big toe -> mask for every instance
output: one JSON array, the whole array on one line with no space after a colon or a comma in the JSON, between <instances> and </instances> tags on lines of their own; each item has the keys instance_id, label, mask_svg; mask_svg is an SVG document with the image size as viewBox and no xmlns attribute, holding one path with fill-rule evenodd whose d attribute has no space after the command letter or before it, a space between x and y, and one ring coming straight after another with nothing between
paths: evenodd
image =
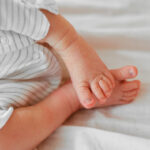
<instances>
[{"instance_id":1,"label":"big toe","mask_svg":"<svg viewBox=\"0 0 150 150\"><path fill-rule=\"evenodd\" d=\"M91 108L95 105L95 99L94 99L90 90L89 87L83 86L82 86L78 88L77 91L79 98L80 102L84 108L90 109Z\"/></svg>"},{"instance_id":2,"label":"big toe","mask_svg":"<svg viewBox=\"0 0 150 150\"><path fill-rule=\"evenodd\" d=\"M123 67L119 69L111 70L111 72L115 78L116 79L121 81L122 80L130 79L136 77L138 73L138 71L136 67L134 66L126 66L124 67Z\"/></svg>"}]
</instances>

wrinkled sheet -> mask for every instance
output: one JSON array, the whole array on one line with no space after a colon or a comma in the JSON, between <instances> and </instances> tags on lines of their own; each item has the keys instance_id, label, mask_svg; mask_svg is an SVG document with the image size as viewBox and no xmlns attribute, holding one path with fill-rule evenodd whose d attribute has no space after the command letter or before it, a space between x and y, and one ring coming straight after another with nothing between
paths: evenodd
<instances>
[{"instance_id":1,"label":"wrinkled sheet","mask_svg":"<svg viewBox=\"0 0 150 150\"><path fill-rule=\"evenodd\" d=\"M150 150L150 1L148 0L57 0L61 12L74 26L78 31L97 51L109 68L117 68L122 66L131 64L137 66L139 69L139 74L138 79L142 80L142 85L140 93L136 100L131 104L123 106L104 108L106 109L83 110L76 113L62 126L56 130L56 132L41 144L38 149L41 150Z\"/></svg>"}]
</instances>

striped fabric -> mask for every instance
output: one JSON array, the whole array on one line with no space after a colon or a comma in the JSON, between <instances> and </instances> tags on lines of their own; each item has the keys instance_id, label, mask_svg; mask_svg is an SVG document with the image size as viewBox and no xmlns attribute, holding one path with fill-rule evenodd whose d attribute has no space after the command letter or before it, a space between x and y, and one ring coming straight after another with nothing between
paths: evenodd
<instances>
[{"instance_id":1,"label":"striped fabric","mask_svg":"<svg viewBox=\"0 0 150 150\"><path fill-rule=\"evenodd\" d=\"M4 126L12 114L14 109L18 107L33 105L43 99L52 91L59 85L61 78L61 72L60 66L56 58L51 52L51 51L44 47L36 44L36 40L39 40L45 37L49 29L50 25L48 21L44 15L39 9L40 8L46 9L55 14L59 13L57 7L53 0L0 0L0 129Z\"/></svg>"}]
</instances>

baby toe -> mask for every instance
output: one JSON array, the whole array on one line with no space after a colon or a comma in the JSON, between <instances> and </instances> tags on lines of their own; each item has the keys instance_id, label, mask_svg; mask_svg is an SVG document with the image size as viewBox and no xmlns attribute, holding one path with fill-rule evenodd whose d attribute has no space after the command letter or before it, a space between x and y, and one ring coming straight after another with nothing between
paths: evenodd
<instances>
[{"instance_id":1,"label":"baby toe","mask_svg":"<svg viewBox=\"0 0 150 150\"><path fill-rule=\"evenodd\" d=\"M106 81L105 80L101 80L100 79L99 84L103 92L106 97L109 97L111 93L111 90L108 85Z\"/></svg>"},{"instance_id":2,"label":"baby toe","mask_svg":"<svg viewBox=\"0 0 150 150\"><path fill-rule=\"evenodd\" d=\"M137 76L138 72L137 68L134 66L126 66L118 69L112 70L111 71L111 72L116 79L120 81L128 79L133 78Z\"/></svg>"},{"instance_id":3,"label":"baby toe","mask_svg":"<svg viewBox=\"0 0 150 150\"><path fill-rule=\"evenodd\" d=\"M132 99L127 98L129 99L121 99L119 103L117 104L122 105L123 105L131 103L134 101L134 98Z\"/></svg>"},{"instance_id":4,"label":"baby toe","mask_svg":"<svg viewBox=\"0 0 150 150\"><path fill-rule=\"evenodd\" d=\"M132 101L137 97L138 91L139 90L135 90L128 92L124 93L123 97L122 95L122 100L128 102Z\"/></svg>"},{"instance_id":5,"label":"baby toe","mask_svg":"<svg viewBox=\"0 0 150 150\"><path fill-rule=\"evenodd\" d=\"M122 84L121 88L123 92L127 91L136 90L134 89L139 89L140 87L140 81L138 80L134 80L136 81L127 81L123 84Z\"/></svg>"},{"instance_id":6,"label":"baby toe","mask_svg":"<svg viewBox=\"0 0 150 150\"><path fill-rule=\"evenodd\" d=\"M80 101L80 102L83 106L84 107L88 109L93 107L95 103L95 101L89 88L90 87L82 86L78 88L77 91Z\"/></svg>"},{"instance_id":7,"label":"baby toe","mask_svg":"<svg viewBox=\"0 0 150 150\"><path fill-rule=\"evenodd\" d=\"M104 103L106 98L98 82L93 82L91 85L91 89L93 93L100 102L100 103Z\"/></svg>"},{"instance_id":8,"label":"baby toe","mask_svg":"<svg viewBox=\"0 0 150 150\"><path fill-rule=\"evenodd\" d=\"M136 96L138 92L138 90L133 90L125 92L124 91L123 96L126 97Z\"/></svg>"},{"instance_id":9,"label":"baby toe","mask_svg":"<svg viewBox=\"0 0 150 150\"><path fill-rule=\"evenodd\" d=\"M110 80L105 76L103 76L103 80L106 82L109 87L109 90L113 88L113 86Z\"/></svg>"},{"instance_id":10,"label":"baby toe","mask_svg":"<svg viewBox=\"0 0 150 150\"><path fill-rule=\"evenodd\" d=\"M113 89L115 86L115 82L114 78L110 72L104 72L104 75L108 78L111 83Z\"/></svg>"},{"instance_id":11,"label":"baby toe","mask_svg":"<svg viewBox=\"0 0 150 150\"><path fill-rule=\"evenodd\" d=\"M134 100L136 97L136 95L132 96L129 97L123 96L121 101L127 102L127 103Z\"/></svg>"}]
</instances>

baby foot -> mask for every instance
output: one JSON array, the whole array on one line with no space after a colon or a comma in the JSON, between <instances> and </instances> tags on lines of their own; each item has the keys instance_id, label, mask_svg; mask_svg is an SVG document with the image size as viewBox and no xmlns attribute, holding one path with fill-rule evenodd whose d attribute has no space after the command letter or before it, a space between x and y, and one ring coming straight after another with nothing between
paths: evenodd
<instances>
[{"instance_id":1,"label":"baby foot","mask_svg":"<svg viewBox=\"0 0 150 150\"><path fill-rule=\"evenodd\" d=\"M137 76L137 71L135 67L131 66L127 66L120 69L114 70L111 71L111 72L115 79L116 85L116 86L113 91L111 96L107 100L106 102L102 104L97 101L93 108L98 108L111 106L116 105L121 105L130 103L135 99L138 94L140 87L140 81L136 80L132 81L126 81L124 80L133 78ZM76 93L74 88L73 87L71 82L66 84L61 88L62 90L61 97L67 101L69 105L69 108L71 112L74 112L75 110L82 109L83 107L79 101ZM60 96L60 93L59 94Z\"/></svg>"},{"instance_id":2,"label":"baby foot","mask_svg":"<svg viewBox=\"0 0 150 150\"><path fill-rule=\"evenodd\" d=\"M91 89L89 89L89 84L85 85L87 84L82 85L82 87L80 87L80 97L82 96L81 100L80 101L83 106L89 109L90 108L92 108L95 104L97 102L101 103L100 104L100 105L105 104L108 99L110 96L111 95L113 87L114 84L110 84L111 80L107 81L109 80L104 76L99 77L99 76L96 78L90 83ZM117 88L119 87L120 89L120 86L118 86L120 79L123 80L127 79L128 78L132 78L136 76L137 75L137 71L136 67L130 66L129 66L113 71L111 71L113 76L116 80ZM117 93L115 92L113 92L113 93ZM83 98L83 102L82 100ZM104 80L101 80L102 79ZM100 83L102 84L99 84Z\"/></svg>"},{"instance_id":3,"label":"baby foot","mask_svg":"<svg viewBox=\"0 0 150 150\"><path fill-rule=\"evenodd\" d=\"M97 102L95 105L95 107L104 107L116 105L121 105L130 103L137 97L140 87L140 82L139 80L129 81L123 81L125 80L133 77L132 73L128 71L133 67L129 66L131 67L125 67L121 69L115 70L113 70L111 71L113 75L116 80L116 86L113 91L112 94L107 100L104 104L101 104ZM137 74L135 71L136 74L135 77Z\"/></svg>"},{"instance_id":4,"label":"baby foot","mask_svg":"<svg viewBox=\"0 0 150 150\"><path fill-rule=\"evenodd\" d=\"M90 50L88 51L83 51L77 54L74 54L74 58L78 56L78 62L77 62L74 64L66 62L69 64L67 68L69 69L70 75L75 89L79 98L81 104L86 108L92 108L96 102L95 99L96 98L98 99L100 103L104 103L111 94L113 89L115 86L115 82L114 78L111 73L107 68L106 66L95 52L95 51ZM66 57L69 58L72 53ZM70 64L72 64L72 68L71 69ZM82 54L82 58L81 56Z\"/></svg>"}]
</instances>

